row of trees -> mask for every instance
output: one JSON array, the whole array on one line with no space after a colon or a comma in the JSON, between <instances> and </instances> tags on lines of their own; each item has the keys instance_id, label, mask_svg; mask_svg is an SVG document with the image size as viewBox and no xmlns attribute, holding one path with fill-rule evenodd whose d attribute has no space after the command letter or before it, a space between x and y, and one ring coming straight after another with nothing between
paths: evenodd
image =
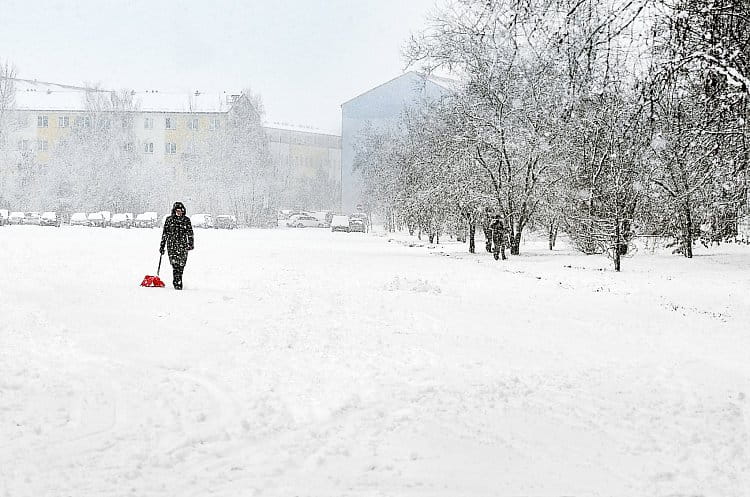
<instances>
[{"instance_id":1,"label":"row of trees","mask_svg":"<svg viewBox=\"0 0 750 497\"><path fill-rule=\"evenodd\" d=\"M438 11L404 49L408 62L428 73L439 71L455 76L457 88L440 99L411 107L389 128L369 128L361 138L354 163L363 176L370 204L379 206L387 219L408 224L435 236L445 230L468 229L472 252L474 227L486 222L488 213L500 213L510 232L511 254L519 254L522 231L530 227L547 229L552 247L557 231L563 229L583 252L609 252L617 270L634 232L674 236L680 252L690 258L696 236L718 241L734 235L737 217L747 205L748 101L750 94L750 5L744 0L456 0Z\"/></svg>"}]
</instances>

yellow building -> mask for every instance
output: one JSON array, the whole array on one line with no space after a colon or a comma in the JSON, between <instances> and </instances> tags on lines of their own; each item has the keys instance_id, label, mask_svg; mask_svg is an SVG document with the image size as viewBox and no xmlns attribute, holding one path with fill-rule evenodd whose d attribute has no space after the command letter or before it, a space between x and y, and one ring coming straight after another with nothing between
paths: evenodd
<instances>
[{"instance_id":1,"label":"yellow building","mask_svg":"<svg viewBox=\"0 0 750 497\"><path fill-rule=\"evenodd\" d=\"M226 92L221 94L196 92L188 94L153 91L131 92L132 107L123 113L104 107L98 122L92 122L91 102L99 99L105 102L116 93L111 91L20 79L15 79L15 101L9 114L0 163L15 164L24 156L33 158L36 164L43 166L58 143L76 127L109 126L127 126L132 128L132 141L121 145L143 155L145 167L155 163L176 166L171 169L179 176L180 172L176 165L187 155L199 153L212 142L210 135L227 126L230 108L238 95ZM292 182L324 177L340 186L341 176L341 136L308 128L283 124L265 125L274 168Z\"/></svg>"}]
</instances>

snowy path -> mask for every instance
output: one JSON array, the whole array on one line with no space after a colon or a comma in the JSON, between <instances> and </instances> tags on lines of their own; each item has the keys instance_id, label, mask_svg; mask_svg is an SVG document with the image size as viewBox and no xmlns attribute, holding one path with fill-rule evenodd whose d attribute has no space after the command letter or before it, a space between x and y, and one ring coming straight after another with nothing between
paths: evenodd
<instances>
[{"instance_id":1,"label":"snowy path","mask_svg":"<svg viewBox=\"0 0 750 497\"><path fill-rule=\"evenodd\" d=\"M750 249L730 246L702 252L692 262L663 254L625 259L623 274L612 273L606 260L560 250L553 255L529 243L523 256L496 263L487 254L465 255L463 246L410 247L377 235L331 233L326 230L280 230L200 231L186 270L184 292L137 287L143 275L156 270L158 230L3 227L0 236L0 496L70 496L421 495L425 496L556 495L747 495L750 484L750 332Z\"/></svg>"}]
</instances>

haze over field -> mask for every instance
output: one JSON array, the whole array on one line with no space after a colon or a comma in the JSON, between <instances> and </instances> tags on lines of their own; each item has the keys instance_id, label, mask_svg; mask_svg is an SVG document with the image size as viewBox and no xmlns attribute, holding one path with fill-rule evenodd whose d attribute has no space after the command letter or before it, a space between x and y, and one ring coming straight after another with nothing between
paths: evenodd
<instances>
[{"instance_id":1,"label":"haze over field","mask_svg":"<svg viewBox=\"0 0 750 497\"><path fill-rule=\"evenodd\" d=\"M281 2L225 0L186 3L167 0L145 0L104 2L89 0L66 3L50 0L35 2L32 14L27 1L4 0L0 9L0 17L14 22L3 22L0 31L0 58L13 61L19 69L19 77L70 84L97 83L112 89L159 90L163 92L237 92L247 87L264 96L268 121L301 124L332 131L340 131L340 104L377 84L400 74L405 67L399 53L409 34L420 26L435 0L374 0L310 2L303 0L285 0Z\"/></svg>"}]
</instances>

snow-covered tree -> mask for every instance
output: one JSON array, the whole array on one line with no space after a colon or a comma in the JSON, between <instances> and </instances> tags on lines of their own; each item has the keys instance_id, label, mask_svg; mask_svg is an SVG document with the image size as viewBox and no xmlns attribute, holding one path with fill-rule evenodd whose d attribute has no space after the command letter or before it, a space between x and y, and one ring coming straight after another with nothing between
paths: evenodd
<instances>
[{"instance_id":1,"label":"snow-covered tree","mask_svg":"<svg viewBox=\"0 0 750 497\"><path fill-rule=\"evenodd\" d=\"M473 161L493 198L492 208L502 214L510 231L512 254L519 254L522 232L531 220L537 207L550 168L555 167L553 148L559 137L559 120L564 116L560 104L566 101L565 73L558 57L548 50L538 50L532 42L536 36L531 25L518 16L518 2L468 0L454 3L436 14L422 33L412 39L406 51L409 63L421 65L425 71L446 70L460 78L463 84L455 107L465 145L472 150Z\"/></svg>"},{"instance_id":2,"label":"snow-covered tree","mask_svg":"<svg viewBox=\"0 0 750 497\"><path fill-rule=\"evenodd\" d=\"M9 142L8 137L12 129L12 115L15 105L15 67L9 62L0 59L0 205L6 205L9 201L9 197L14 180L13 167L11 164L13 160L10 150L13 146Z\"/></svg>"},{"instance_id":3,"label":"snow-covered tree","mask_svg":"<svg viewBox=\"0 0 750 497\"><path fill-rule=\"evenodd\" d=\"M116 212L149 207L162 204L154 202L157 195L164 195L163 191L155 191L155 182L138 183L134 181L143 169L139 154L135 151L135 138L131 119L136 109L131 92L124 90L117 92L93 89L85 92L83 113L74 117L69 134L62 138L51 153L49 162L41 173L45 187L45 207L68 212L80 209L91 211L103 209ZM150 192L143 198L139 198L143 192Z\"/></svg>"},{"instance_id":4,"label":"snow-covered tree","mask_svg":"<svg viewBox=\"0 0 750 497\"><path fill-rule=\"evenodd\" d=\"M672 213L667 222L679 243L679 252L691 258L693 241L699 236L708 241L718 241L735 236L737 218L747 206L748 184L748 164L750 157L750 132L748 100L750 96L750 4L741 0L678 0L660 2L662 8L656 24L652 72L648 96L652 107L653 141L659 167L654 179Z\"/></svg>"}]
</instances>

